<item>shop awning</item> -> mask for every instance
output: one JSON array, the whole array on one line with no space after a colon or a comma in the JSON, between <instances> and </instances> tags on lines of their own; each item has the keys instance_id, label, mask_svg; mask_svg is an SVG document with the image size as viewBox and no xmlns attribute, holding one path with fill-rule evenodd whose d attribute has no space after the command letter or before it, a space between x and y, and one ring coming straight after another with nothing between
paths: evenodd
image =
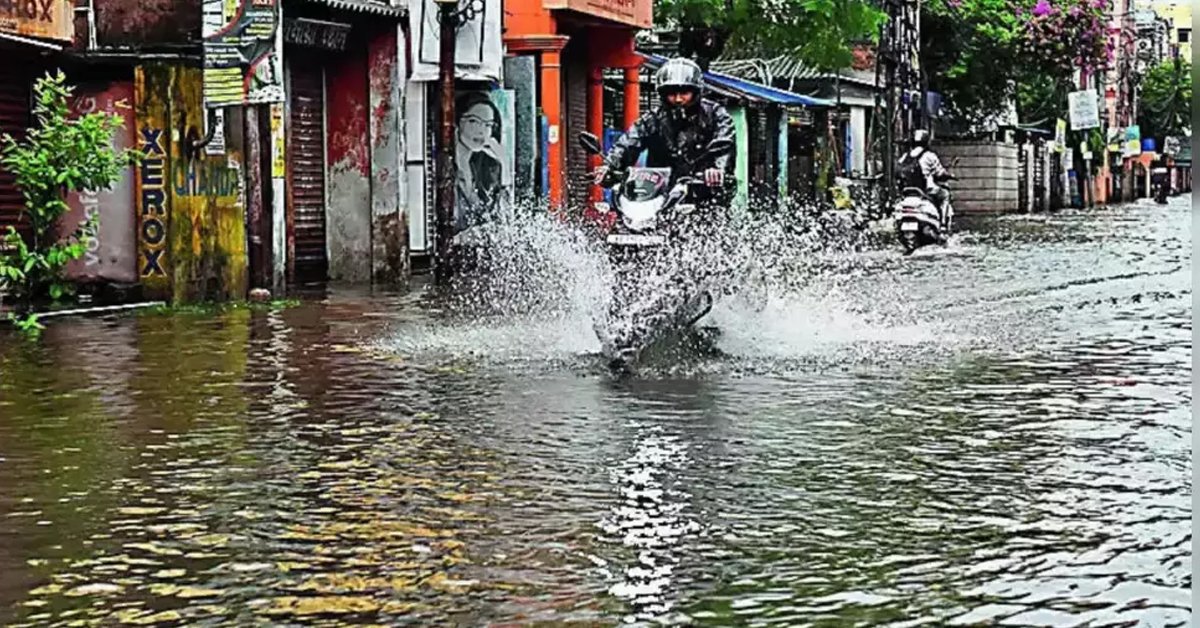
<instances>
[{"instance_id":1,"label":"shop awning","mask_svg":"<svg viewBox=\"0 0 1200 628\"><path fill-rule=\"evenodd\" d=\"M703 77L707 86L715 92L723 95L752 101L791 106L818 107L834 107L833 101L794 93L713 71L707 71ZM662 65L667 59L658 55L641 53L649 67L656 68Z\"/></svg>"},{"instance_id":2,"label":"shop awning","mask_svg":"<svg viewBox=\"0 0 1200 628\"><path fill-rule=\"evenodd\" d=\"M396 4L388 0L307 0L312 3L321 4L344 11L398 17L405 15L407 3L403 4Z\"/></svg>"}]
</instances>

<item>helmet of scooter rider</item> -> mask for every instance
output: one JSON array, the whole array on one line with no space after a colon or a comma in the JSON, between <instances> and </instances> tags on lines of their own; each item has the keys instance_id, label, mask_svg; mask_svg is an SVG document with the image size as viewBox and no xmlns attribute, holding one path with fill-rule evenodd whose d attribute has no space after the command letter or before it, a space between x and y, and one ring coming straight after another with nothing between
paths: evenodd
<instances>
[{"instance_id":1,"label":"helmet of scooter rider","mask_svg":"<svg viewBox=\"0 0 1200 628\"><path fill-rule=\"evenodd\" d=\"M916 147L928 148L930 144L930 134L928 130L922 129L916 129L913 134L913 146Z\"/></svg>"},{"instance_id":2,"label":"helmet of scooter rider","mask_svg":"<svg viewBox=\"0 0 1200 628\"><path fill-rule=\"evenodd\" d=\"M690 59L682 58L673 58L664 63L657 72L655 78L656 88L668 113L674 117L685 117L699 110L700 99L703 92L703 73L699 65ZM674 101L672 96L680 93L691 93L691 100L684 105Z\"/></svg>"}]
</instances>

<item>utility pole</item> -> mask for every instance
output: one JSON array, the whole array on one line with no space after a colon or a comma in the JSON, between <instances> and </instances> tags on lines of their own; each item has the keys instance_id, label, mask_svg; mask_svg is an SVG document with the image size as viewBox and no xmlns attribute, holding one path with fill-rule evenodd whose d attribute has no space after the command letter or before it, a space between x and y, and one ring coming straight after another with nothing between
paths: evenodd
<instances>
[{"instance_id":1,"label":"utility pole","mask_svg":"<svg viewBox=\"0 0 1200 628\"><path fill-rule=\"evenodd\" d=\"M882 170L884 179L881 198L885 210L897 197L895 168L905 141L910 137L915 124L922 123L925 97L919 67L920 39L920 0L884 0L884 9L889 17L881 29L876 59L876 86L883 82L882 89L876 89L875 119L883 124Z\"/></svg>"},{"instance_id":2,"label":"utility pole","mask_svg":"<svg viewBox=\"0 0 1200 628\"><path fill-rule=\"evenodd\" d=\"M459 9L458 0L435 0L438 7L439 35L439 78L440 108L438 142L436 148L437 157L435 166L436 212L435 256L434 265L435 283L445 285L449 278L449 250L454 228L456 171L454 138L455 132L455 82L457 31L461 25L474 19L478 13L477 4L482 4L482 0L467 0L467 5Z\"/></svg>"}]
</instances>

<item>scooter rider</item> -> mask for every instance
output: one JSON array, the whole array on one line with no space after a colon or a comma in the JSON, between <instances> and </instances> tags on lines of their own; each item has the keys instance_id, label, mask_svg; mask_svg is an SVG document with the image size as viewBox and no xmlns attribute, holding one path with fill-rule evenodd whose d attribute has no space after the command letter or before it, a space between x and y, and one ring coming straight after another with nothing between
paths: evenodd
<instances>
[{"instance_id":1,"label":"scooter rider","mask_svg":"<svg viewBox=\"0 0 1200 628\"><path fill-rule=\"evenodd\" d=\"M914 161L919 168L919 181L904 181L903 185L924 190L938 210L943 234L947 233L949 228L946 206L949 196L948 190L939 185L939 181L952 180L957 179L947 171L934 151L930 149L930 135L927 130L919 129L913 133L913 148L900 159L899 172L907 172L905 167ZM916 168L909 171L916 172Z\"/></svg>"},{"instance_id":2,"label":"scooter rider","mask_svg":"<svg viewBox=\"0 0 1200 628\"><path fill-rule=\"evenodd\" d=\"M662 100L662 106L642 115L616 143L595 174L595 183L606 186L616 182L610 178L634 164L643 150L647 151L647 166L675 169L694 162L705 153L709 144L716 139L730 139L730 150L712 159L701 175L709 188L726 188L732 183L735 154L733 119L724 107L719 104L702 98L703 90L702 70L694 61L676 57L664 63L655 75L656 88ZM675 176L686 175L699 176L699 172L675 172Z\"/></svg>"}]
</instances>

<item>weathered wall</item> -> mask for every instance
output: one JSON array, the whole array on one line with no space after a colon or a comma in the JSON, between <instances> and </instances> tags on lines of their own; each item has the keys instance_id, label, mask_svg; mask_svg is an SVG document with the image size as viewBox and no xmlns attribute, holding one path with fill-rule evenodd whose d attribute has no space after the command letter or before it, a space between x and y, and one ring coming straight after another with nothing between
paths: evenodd
<instances>
[{"instance_id":1,"label":"weathered wall","mask_svg":"<svg viewBox=\"0 0 1200 628\"><path fill-rule=\"evenodd\" d=\"M102 47L141 46L153 46L157 44L177 44L200 41L201 31L201 2L192 0L104 0L91 3L95 9L97 44Z\"/></svg>"},{"instance_id":2,"label":"weathered wall","mask_svg":"<svg viewBox=\"0 0 1200 628\"><path fill-rule=\"evenodd\" d=\"M168 246L168 233L171 211L166 179L169 171L170 129L170 88L172 73L167 65L135 68L135 110L138 132L137 140L144 157L138 166L135 181L135 212L137 217L138 253L137 271L144 295L150 298L169 298L171 294L171 256Z\"/></svg>"},{"instance_id":3,"label":"weathered wall","mask_svg":"<svg viewBox=\"0 0 1200 628\"><path fill-rule=\"evenodd\" d=\"M109 189L71 193L66 197L71 209L60 222L59 231L62 236L72 233L89 217L96 217L98 221L83 257L70 263L66 268L67 276L74 280L83 282L106 281L133 283L137 281L137 253L136 220L134 211L135 169L131 166L124 170L120 179ZM114 134L113 146L117 151L135 147L137 123L133 112L134 86L132 80L107 83L78 85L70 104L73 112L79 114L103 112L119 115L125 125Z\"/></svg>"},{"instance_id":4,"label":"weathered wall","mask_svg":"<svg viewBox=\"0 0 1200 628\"><path fill-rule=\"evenodd\" d=\"M371 234L371 246L372 274L374 282L382 284L396 284L408 275L408 244L407 221L401 201L401 187L405 177L405 171L401 163L404 136L400 124L401 91L404 80L403 65L398 44L399 27L373 37L368 47L368 65L370 110Z\"/></svg>"},{"instance_id":5,"label":"weathered wall","mask_svg":"<svg viewBox=\"0 0 1200 628\"><path fill-rule=\"evenodd\" d=\"M326 81L327 109L328 200L326 210L327 243L329 255L329 279L364 282L371 280L371 243L372 225L369 111L367 63L365 51L351 48L327 67Z\"/></svg>"},{"instance_id":6,"label":"weathered wall","mask_svg":"<svg viewBox=\"0 0 1200 628\"><path fill-rule=\"evenodd\" d=\"M1019 185L1018 148L1015 144L988 142L939 142L934 147L944 165L958 177L958 181L951 183L951 201L956 213L993 213L1018 211L1018 187ZM955 158L959 158L956 165L950 165Z\"/></svg>"},{"instance_id":7,"label":"weathered wall","mask_svg":"<svg viewBox=\"0 0 1200 628\"><path fill-rule=\"evenodd\" d=\"M244 298L247 288L242 116L234 109L225 117L225 153L213 155L204 151L188 150L189 139L198 141L204 134L201 71L197 68L153 64L137 67L135 78L136 109L142 150L149 156L139 167L137 198L139 246L139 272L147 295L172 298L176 302Z\"/></svg>"}]
</instances>

